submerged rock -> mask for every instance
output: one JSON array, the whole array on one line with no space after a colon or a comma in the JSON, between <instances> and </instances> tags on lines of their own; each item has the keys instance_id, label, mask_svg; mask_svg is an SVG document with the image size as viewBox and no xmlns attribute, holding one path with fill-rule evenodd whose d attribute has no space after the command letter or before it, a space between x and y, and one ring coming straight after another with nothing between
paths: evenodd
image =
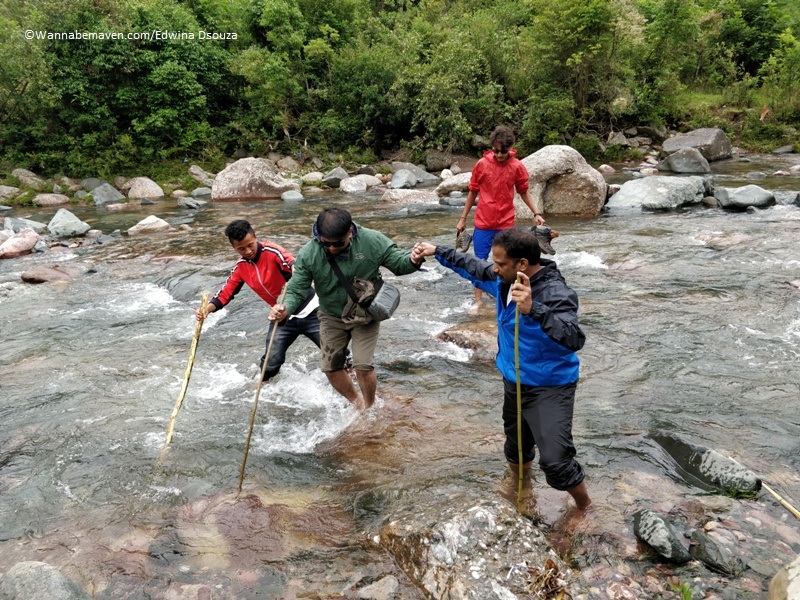
<instances>
[{"instance_id":1,"label":"submerged rock","mask_svg":"<svg viewBox=\"0 0 800 600\"><path fill-rule=\"evenodd\" d=\"M733 576L737 576L744 571L745 566L737 556L733 555L732 551L713 540L708 534L701 530L696 530L692 533L691 540L692 543L689 552L692 557L702 562L711 569L724 574Z\"/></svg>"},{"instance_id":2,"label":"submerged rock","mask_svg":"<svg viewBox=\"0 0 800 600\"><path fill-rule=\"evenodd\" d=\"M690 561L690 555L680 542L676 533L667 520L659 515L644 508L633 515L634 527L634 534L641 540L649 545L661 556L673 562L684 563Z\"/></svg>"},{"instance_id":3,"label":"submerged rock","mask_svg":"<svg viewBox=\"0 0 800 600\"><path fill-rule=\"evenodd\" d=\"M728 458L716 451L688 441L673 433L657 433L650 435L676 462L682 475L688 476L689 482L699 486L727 490L758 491L761 487L761 481L757 475L732 459Z\"/></svg>"},{"instance_id":4,"label":"submerged rock","mask_svg":"<svg viewBox=\"0 0 800 600\"><path fill-rule=\"evenodd\" d=\"M530 596L530 586L537 573L542 573L546 564L553 566L563 590L575 598L577 586L569 569L555 554L542 533L527 519L519 515L511 504L500 499L478 499L467 497L448 497L446 502L431 502L404 510L401 514L391 517L380 532L380 541L410 578L433 598L497 598L508 599Z\"/></svg>"},{"instance_id":5,"label":"submerged rock","mask_svg":"<svg viewBox=\"0 0 800 600\"><path fill-rule=\"evenodd\" d=\"M89 600L90 595L57 569L43 562L25 561L16 564L10 568L0 580L0 598L12 600Z\"/></svg>"}]
</instances>

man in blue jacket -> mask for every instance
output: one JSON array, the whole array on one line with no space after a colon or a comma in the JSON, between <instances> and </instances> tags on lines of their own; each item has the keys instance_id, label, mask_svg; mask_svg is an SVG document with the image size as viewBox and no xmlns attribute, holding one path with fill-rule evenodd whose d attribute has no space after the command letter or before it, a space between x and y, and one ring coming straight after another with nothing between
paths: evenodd
<instances>
[{"instance_id":1,"label":"man in blue jacket","mask_svg":"<svg viewBox=\"0 0 800 600\"><path fill-rule=\"evenodd\" d=\"M577 323L578 299L574 291L568 287L553 261L542 259L539 244L530 228L516 227L499 232L492 242L492 263L444 246L421 243L415 245L411 259L416 262L427 256L434 256L442 265L451 269L496 299L498 336L497 366L503 376L504 384L503 422L506 435L504 453L513 472L518 473L517 414L515 351L515 311L519 309L519 347L523 426L522 431L523 467L529 470L538 446L540 466L550 487L570 493L579 509L589 508L591 502L585 482L583 468L575 459L576 452L572 438L572 424L575 392L579 374L579 361L576 352L584 346L585 336Z\"/></svg>"}]
</instances>

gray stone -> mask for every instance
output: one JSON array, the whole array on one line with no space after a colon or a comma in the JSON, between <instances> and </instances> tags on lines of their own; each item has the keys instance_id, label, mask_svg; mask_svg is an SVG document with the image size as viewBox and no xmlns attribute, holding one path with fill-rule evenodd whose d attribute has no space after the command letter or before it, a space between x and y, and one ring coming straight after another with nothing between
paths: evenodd
<instances>
[{"instance_id":1,"label":"gray stone","mask_svg":"<svg viewBox=\"0 0 800 600\"><path fill-rule=\"evenodd\" d=\"M446 206L458 207L462 207L466 205L466 196L451 196L444 197L439 199L439 204ZM453 194L459 193L461 192L453 192Z\"/></svg>"},{"instance_id":2,"label":"gray stone","mask_svg":"<svg viewBox=\"0 0 800 600\"><path fill-rule=\"evenodd\" d=\"M428 149L425 154L425 164L428 170L433 171L441 171L449 166L452 161L452 155L451 153L436 149Z\"/></svg>"},{"instance_id":3,"label":"gray stone","mask_svg":"<svg viewBox=\"0 0 800 600\"><path fill-rule=\"evenodd\" d=\"M164 197L164 191L157 183L146 177L138 177L131 179L128 183L128 192L127 194L129 199L160 199Z\"/></svg>"},{"instance_id":4,"label":"gray stone","mask_svg":"<svg viewBox=\"0 0 800 600\"><path fill-rule=\"evenodd\" d=\"M323 174L317 171L313 171L302 176L302 182L305 184L312 184L321 183L323 179Z\"/></svg>"},{"instance_id":5,"label":"gray stone","mask_svg":"<svg viewBox=\"0 0 800 600\"><path fill-rule=\"evenodd\" d=\"M748 179L763 179L767 177L766 173L758 171L752 171L754 172L749 172L744 176Z\"/></svg>"},{"instance_id":6,"label":"gray stone","mask_svg":"<svg viewBox=\"0 0 800 600\"><path fill-rule=\"evenodd\" d=\"M106 180L97 178L85 178L78 183L85 190L91 192L96 188L104 184L108 183Z\"/></svg>"},{"instance_id":7,"label":"gray stone","mask_svg":"<svg viewBox=\"0 0 800 600\"><path fill-rule=\"evenodd\" d=\"M364 165L359 168L357 172L358 175L370 175L374 176L378 173L375 167L370 165Z\"/></svg>"},{"instance_id":8,"label":"gray stone","mask_svg":"<svg viewBox=\"0 0 800 600\"><path fill-rule=\"evenodd\" d=\"M751 207L760 208L765 208L775 204L775 198L772 192L766 190L756 185L751 184L738 188L717 188L713 194L723 208L742 209L747 209Z\"/></svg>"},{"instance_id":9,"label":"gray stone","mask_svg":"<svg viewBox=\"0 0 800 600\"><path fill-rule=\"evenodd\" d=\"M19 168L13 170L11 174L14 177L19 180L22 185L32 188L38 191L45 189L46 182L43 178L28 170Z\"/></svg>"},{"instance_id":10,"label":"gray stone","mask_svg":"<svg viewBox=\"0 0 800 600\"><path fill-rule=\"evenodd\" d=\"M666 128L662 126L661 127L651 126L637 126L638 134L648 136L655 139L659 140L663 140L666 136L667 132Z\"/></svg>"},{"instance_id":11,"label":"gray stone","mask_svg":"<svg viewBox=\"0 0 800 600\"><path fill-rule=\"evenodd\" d=\"M81 200L85 198L89 195L89 192L88 192L84 190L77 190L72 196L76 199Z\"/></svg>"},{"instance_id":12,"label":"gray stone","mask_svg":"<svg viewBox=\"0 0 800 600\"><path fill-rule=\"evenodd\" d=\"M93 201L96 206L101 206L126 200L125 196L108 183L107 182L99 185L91 191Z\"/></svg>"},{"instance_id":13,"label":"gray stone","mask_svg":"<svg viewBox=\"0 0 800 600\"><path fill-rule=\"evenodd\" d=\"M209 174L203 169L197 165L191 165L188 170L188 174L196 181L201 182L209 178Z\"/></svg>"},{"instance_id":14,"label":"gray stone","mask_svg":"<svg viewBox=\"0 0 800 600\"><path fill-rule=\"evenodd\" d=\"M380 202L386 203L403 204L419 203L436 204L439 202L439 198L435 191L431 190L403 189L389 189L380 197Z\"/></svg>"},{"instance_id":15,"label":"gray stone","mask_svg":"<svg viewBox=\"0 0 800 600\"><path fill-rule=\"evenodd\" d=\"M212 195L212 189L207 187L200 187L191 191L189 195L191 198L198 199L211 199Z\"/></svg>"},{"instance_id":16,"label":"gray stone","mask_svg":"<svg viewBox=\"0 0 800 600\"><path fill-rule=\"evenodd\" d=\"M513 505L501 499L447 495L420 503L389 516L380 532L381 545L389 551L410 579L431 598L493 598L508 599L524 597L530 575L529 568L544 568L548 563L558 570L568 596L576 597L577 585L573 573L551 550L546 539L530 520L518 514Z\"/></svg>"},{"instance_id":17,"label":"gray stone","mask_svg":"<svg viewBox=\"0 0 800 600\"><path fill-rule=\"evenodd\" d=\"M471 176L471 172L465 172L446 179L439 183L435 189L436 194L441 197L449 196L450 193L454 191L468 192L468 187Z\"/></svg>"},{"instance_id":18,"label":"gray stone","mask_svg":"<svg viewBox=\"0 0 800 600\"><path fill-rule=\"evenodd\" d=\"M323 175L322 179L322 183L332 188L338 188L342 180L348 178L349 174L341 167L336 167Z\"/></svg>"},{"instance_id":19,"label":"gray stone","mask_svg":"<svg viewBox=\"0 0 800 600\"><path fill-rule=\"evenodd\" d=\"M277 168L284 172L295 173L301 169L301 166L294 158L286 156L275 162L277 167Z\"/></svg>"},{"instance_id":20,"label":"gray stone","mask_svg":"<svg viewBox=\"0 0 800 600\"><path fill-rule=\"evenodd\" d=\"M70 200L66 195L55 193L39 193L32 200L33 204L44 207L60 206L62 205L69 204Z\"/></svg>"},{"instance_id":21,"label":"gray stone","mask_svg":"<svg viewBox=\"0 0 800 600\"><path fill-rule=\"evenodd\" d=\"M606 200L607 184L602 174L588 164L580 153L570 146L558 145L549 145L521 160L530 175L530 191L536 205L547 216L595 217L601 212ZM517 203L517 214L522 218L532 218L529 209L521 203Z\"/></svg>"},{"instance_id":22,"label":"gray stone","mask_svg":"<svg viewBox=\"0 0 800 600\"><path fill-rule=\"evenodd\" d=\"M656 165L659 170L666 171L666 170L678 173L711 173L710 165L700 151L695 148L683 148L668 156Z\"/></svg>"},{"instance_id":23,"label":"gray stone","mask_svg":"<svg viewBox=\"0 0 800 600\"><path fill-rule=\"evenodd\" d=\"M389 167L394 174L401 170L406 170L411 171L418 183L430 183L439 182L440 178L435 175L428 172L425 169L411 163L399 162L392 162Z\"/></svg>"},{"instance_id":24,"label":"gray stone","mask_svg":"<svg viewBox=\"0 0 800 600\"><path fill-rule=\"evenodd\" d=\"M299 190L299 184L287 180L275 172L274 168L269 161L261 158L243 158L228 166L217 175L212 189L211 198L217 200L278 199L283 192L291 190Z\"/></svg>"},{"instance_id":25,"label":"gray stone","mask_svg":"<svg viewBox=\"0 0 800 600\"><path fill-rule=\"evenodd\" d=\"M0 212L7 212L13 210L13 207L2 205L0 205Z\"/></svg>"},{"instance_id":26,"label":"gray stone","mask_svg":"<svg viewBox=\"0 0 800 600\"><path fill-rule=\"evenodd\" d=\"M189 198L183 197L179 198L177 204L182 207L187 208L194 210L198 210L202 208L208 204L207 200L203 200L198 198Z\"/></svg>"},{"instance_id":27,"label":"gray stone","mask_svg":"<svg viewBox=\"0 0 800 600\"><path fill-rule=\"evenodd\" d=\"M82 235L91 229L90 225L82 221L68 210L61 208L56 213L47 226L48 231L53 235L61 238Z\"/></svg>"},{"instance_id":28,"label":"gray stone","mask_svg":"<svg viewBox=\"0 0 800 600\"><path fill-rule=\"evenodd\" d=\"M777 205L800 205L800 192L794 191L784 191L774 190L772 192Z\"/></svg>"},{"instance_id":29,"label":"gray stone","mask_svg":"<svg viewBox=\"0 0 800 600\"><path fill-rule=\"evenodd\" d=\"M300 191L295 190L291 190L281 194L281 200L291 202L301 201L305 199L303 195Z\"/></svg>"},{"instance_id":30,"label":"gray stone","mask_svg":"<svg viewBox=\"0 0 800 600\"><path fill-rule=\"evenodd\" d=\"M0 580L0 599L5 600L89 600L91 596L57 569L45 563L30 561L18 563L11 567Z\"/></svg>"},{"instance_id":31,"label":"gray stone","mask_svg":"<svg viewBox=\"0 0 800 600\"><path fill-rule=\"evenodd\" d=\"M42 240L40 239L41 240L37 241L32 250L33 252L38 253L42 253L46 252L49 248L48 244Z\"/></svg>"},{"instance_id":32,"label":"gray stone","mask_svg":"<svg viewBox=\"0 0 800 600\"><path fill-rule=\"evenodd\" d=\"M772 154L787 154L794 153L794 149L793 145L789 144L791 145L785 145L778 148L772 151Z\"/></svg>"},{"instance_id":33,"label":"gray stone","mask_svg":"<svg viewBox=\"0 0 800 600\"><path fill-rule=\"evenodd\" d=\"M601 164L598 168L597 170L602 174L608 174L615 173L616 169L613 167L607 164Z\"/></svg>"},{"instance_id":34,"label":"gray stone","mask_svg":"<svg viewBox=\"0 0 800 600\"><path fill-rule=\"evenodd\" d=\"M692 442L676 434L669 432L655 432L650 435L675 461L680 468L682 475L692 484L708 489L755 491L761 489L761 482L757 475L740 464L714 450Z\"/></svg>"},{"instance_id":35,"label":"gray stone","mask_svg":"<svg viewBox=\"0 0 800 600\"><path fill-rule=\"evenodd\" d=\"M368 189L365 180L354 177L348 177L340 181L339 188L342 193L357 193L364 192Z\"/></svg>"},{"instance_id":36,"label":"gray stone","mask_svg":"<svg viewBox=\"0 0 800 600\"><path fill-rule=\"evenodd\" d=\"M387 185L391 189L407 189L416 186L417 180L414 173L406 169L397 170L392 177L391 182Z\"/></svg>"},{"instance_id":37,"label":"gray stone","mask_svg":"<svg viewBox=\"0 0 800 600\"><path fill-rule=\"evenodd\" d=\"M689 551L692 557L702 562L711 569L726 575L737 577L744 571L745 566L741 560L733 554L731 550L719 544L703 531L698 529L693 532L691 538L691 545Z\"/></svg>"},{"instance_id":38,"label":"gray stone","mask_svg":"<svg viewBox=\"0 0 800 600\"><path fill-rule=\"evenodd\" d=\"M690 561L690 554L683 546L673 528L665 518L647 509L643 509L633 514L634 532L636 537L649 545L661 556L673 562L681 564Z\"/></svg>"},{"instance_id":39,"label":"gray stone","mask_svg":"<svg viewBox=\"0 0 800 600\"><path fill-rule=\"evenodd\" d=\"M5 201L10 199L17 195L19 188L12 186L0 185L0 201Z\"/></svg>"},{"instance_id":40,"label":"gray stone","mask_svg":"<svg viewBox=\"0 0 800 600\"><path fill-rule=\"evenodd\" d=\"M448 168L441 170L440 175L440 176L443 181L453 176L455 174Z\"/></svg>"},{"instance_id":41,"label":"gray stone","mask_svg":"<svg viewBox=\"0 0 800 600\"><path fill-rule=\"evenodd\" d=\"M154 233L172 230L172 226L164 220L153 215L150 215L132 227L127 230L128 235L134 235Z\"/></svg>"},{"instance_id":42,"label":"gray stone","mask_svg":"<svg viewBox=\"0 0 800 600\"><path fill-rule=\"evenodd\" d=\"M64 192L63 191L62 187L57 184L54 184L52 189L52 193L55 194L61 194Z\"/></svg>"},{"instance_id":43,"label":"gray stone","mask_svg":"<svg viewBox=\"0 0 800 600\"><path fill-rule=\"evenodd\" d=\"M10 230L16 233L18 233L27 228L31 229L38 234L43 232L46 228L45 224L28 219L23 218L5 217L4 220L4 229Z\"/></svg>"},{"instance_id":44,"label":"gray stone","mask_svg":"<svg viewBox=\"0 0 800 600\"><path fill-rule=\"evenodd\" d=\"M629 141L625 136L623 132L619 131L610 132L606 142L607 146L616 146L629 147L630 145Z\"/></svg>"},{"instance_id":45,"label":"gray stone","mask_svg":"<svg viewBox=\"0 0 800 600\"><path fill-rule=\"evenodd\" d=\"M800 600L800 555L790 563L784 567L774 576L769 585L768 594L768 600Z\"/></svg>"},{"instance_id":46,"label":"gray stone","mask_svg":"<svg viewBox=\"0 0 800 600\"><path fill-rule=\"evenodd\" d=\"M169 197L176 198L183 198L189 195L187 191L180 189L172 191Z\"/></svg>"},{"instance_id":47,"label":"gray stone","mask_svg":"<svg viewBox=\"0 0 800 600\"><path fill-rule=\"evenodd\" d=\"M720 128L702 128L664 140L661 151L666 155L672 154L683 148L696 148L709 162L730 157L732 153L732 145L730 139Z\"/></svg>"},{"instance_id":48,"label":"gray stone","mask_svg":"<svg viewBox=\"0 0 800 600\"><path fill-rule=\"evenodd\" d=\"M608 209L633 208L639 208L649 210L671 210L684 206L700 203L705 195L704 187L702 178L694 176L683 177L653 176L647 178L632 180L623 184L620 189L607 203Z\"/></svg>"}]
</instances>

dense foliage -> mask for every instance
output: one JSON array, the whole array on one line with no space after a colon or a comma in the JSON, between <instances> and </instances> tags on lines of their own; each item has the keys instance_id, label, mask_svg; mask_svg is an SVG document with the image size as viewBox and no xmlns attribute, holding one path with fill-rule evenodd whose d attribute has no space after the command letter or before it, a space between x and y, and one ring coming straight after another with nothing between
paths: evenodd
<instances>
[{"instance_id":1,"label":"dense foliage","mask_svg":"<svg viewBox=\"0 0 800 600\"><path fill-rule=\"evenodd\" d=\"M240 148L260 154L271 149L344 152L352 156L373 156L404 145L416 150L435 147L470 152L475 135L487 135L495 124L507 123L518 132L519 144L527 152L549 143L573 143L586 153L596 152L608 131L638 124L731 126L731 115L743 124L736 133L746 142L793 140L787 125L800 126L800 12L791 0L317 0L9 0L0 9L0 146L4 160L50 172L61 170L77 175L121 173L138 165L188 157L211 162ZM149 32L151 39L47 39L54 32ZM163 38L182 33L184 39L154 39L153 31ZM765 105L770 109L768 120L758 119Z\"/></svg>"}]
</instances>

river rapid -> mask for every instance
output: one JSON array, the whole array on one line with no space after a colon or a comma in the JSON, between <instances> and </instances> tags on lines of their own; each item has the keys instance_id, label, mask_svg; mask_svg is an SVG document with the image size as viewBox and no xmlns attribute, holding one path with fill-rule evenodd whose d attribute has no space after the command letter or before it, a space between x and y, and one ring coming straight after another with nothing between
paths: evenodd
<instances>
[{"instance_id":1,"label":"river rapid","mask_svg":"<svg viewBox=\"0 0 800 600\"><path fill-rule=\"evenodd\" d=\"M199 212L181 208L168 199L135 212L109 213L89 207L70 207L77 216L105 232L130 227L150 213L193 229L0 261L0 573L22 560L41 560L59 568L95 596L105 598L163 598L168 590L210 590L214 598L329 598L392 573L399 580L399 598L423 598L374 539L380 525L396 507L412 505L418 492L437 487L496 495L503 484L501 384L495 368L436 336L454 325L495 319L491 305L471 315L472 292L468 283L429 260L423 272L401 277L384 274L401 289L402 301L395 317L383 324L376 359L379 401L362 417L331 389L317 365L317 349L305 339L292 346L280 375L262 389L241 499L235 495L267 326L265 305L248 289L205 322L186 397L169 451L160 459L169 417L184 377L201 291L218 291L236 257L222 231L233 218L248 218L261 236L296 252L309 238L312 220L323 206L345 206L361 225L381 230L406 249L421 239L451 245L460 208L380 204L378 194L347 196L331 193L297 203L272 202L212 203ZM684 482L647 433L657 430L678 433L740 461L790 498L800 503L800 380L800 290L789 283L800 279L800 206L779 206L751 213L697 207L679 212L606 214L591 220L551 219L558 266L581 300L581 324L586 333L574 425L576 445L596 507L585 535L613 535L631 554L648 552L636 545L629 514L643 506L663 510L704 492ZM55 263L93 266L90 272L71 283L23 285L19 274L35 266ZM535 485L542 523L555 528L568 511L567 495L548 488L540 475ZM764 493L746 502L796 532L798 523ZM764 537L777 566L800 553L800 539ZM48 222L54 209L16 209L13 215ZM768 575L753 576L753 597L765 597ZM580 540L567 540L565 556L575 552Z\"/></svg>"}]
</instances>

